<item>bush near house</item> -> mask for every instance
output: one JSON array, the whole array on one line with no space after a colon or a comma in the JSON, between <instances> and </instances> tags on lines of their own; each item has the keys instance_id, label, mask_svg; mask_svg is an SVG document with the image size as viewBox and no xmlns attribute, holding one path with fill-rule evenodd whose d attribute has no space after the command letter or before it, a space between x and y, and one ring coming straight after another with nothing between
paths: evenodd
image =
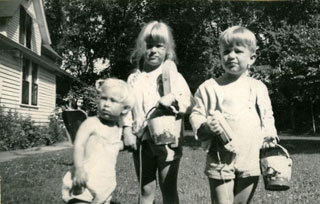
<instances>
[{"instance_id":1,"label":"bush near house","mask_svg":"<svg viewBox=\"0 0 320 204\"><path fill-rule=\"evenodd\" d=\"M49 145L58 142L66 140L67 138L60 115L55 111L49 118L50 122L46 125L38 125L29 117L24 117L16 111L12 110L5 112L3 107L0 107L0 151L4 151L18 149L23 149L38 146L45 145Z\"/></svg>"}]
</instances>

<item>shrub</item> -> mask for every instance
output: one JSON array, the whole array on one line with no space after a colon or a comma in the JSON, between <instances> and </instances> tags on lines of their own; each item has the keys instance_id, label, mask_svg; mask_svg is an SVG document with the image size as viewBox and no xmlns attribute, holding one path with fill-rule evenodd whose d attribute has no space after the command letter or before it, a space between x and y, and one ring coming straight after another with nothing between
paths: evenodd
<instances>
[{"instance_id":1,"label":"shrub","mask_svg":"<svg viewBox=\"0 0 320 204\"><path fill-rule=\"evenodd\" d=\"M49 117L50 121L49 124L41 126L36 124L30 117L24 117L17 112L9 109L6 113L1 106L0 108L0 151L9 150L19 149L23 149L43 145L49 145L61 141L65 140L67 138L61 120L54 116L56 113Z\"/></svg>"},{"instance_id":2,"label":"shrub","mask_svg":"<svg viewBox=\"0 0 320 204\"><path fill-rule=\"evenodd\" d=\"M46 136L46 145L49 145L57 142L64 141L65 141L67 137L65 129L62 118L62 113L60 110L60 108L56 108L54 112L49 117L50 122L49 122Z\"/></svg>"}]
</instances>

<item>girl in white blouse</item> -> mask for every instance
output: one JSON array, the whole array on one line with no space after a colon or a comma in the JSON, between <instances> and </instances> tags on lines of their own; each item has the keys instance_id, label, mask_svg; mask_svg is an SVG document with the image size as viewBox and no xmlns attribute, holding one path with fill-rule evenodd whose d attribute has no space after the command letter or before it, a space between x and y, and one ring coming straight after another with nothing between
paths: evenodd
<instances>
[{"instance_id":1,"label":"girl in white blouse","mask_svg":"<svg viewBox=\"0 0 320 204\"><path fill-rule=\"evenodd\" d=\"M179 165L182 154L181 135L174 135L179 138L178 145L169 145L171 144L158 145L153 141L148 130L146 118L148 112L155 106L160 106L167 108L174 105L179 112L178 115L182 116L190 110L192 102L192 95L186 82L182 75L176 71L176 67L174 61L176 62L175 45L170 28L163 22L153 21L146 24L142 29L137 39L135 49L132 54L131 59L136 65L138 69L128 77L128 83L132 86L136 99L136 103L132 111L124 121L124 143L136 150L142 149L139 159L139 151L134 151L133 154L136 171L140 181L141 188L140 203L147 204L152 204L154 200L156 185L156 175L158 170L159 182L164 204L174 204L179 203L177 188L177 178ZM164 95L162 77L164 67L171 69L171 93ZM181 126L180 134L183 135L183 126Z\"/></svg>"}]
</instances>

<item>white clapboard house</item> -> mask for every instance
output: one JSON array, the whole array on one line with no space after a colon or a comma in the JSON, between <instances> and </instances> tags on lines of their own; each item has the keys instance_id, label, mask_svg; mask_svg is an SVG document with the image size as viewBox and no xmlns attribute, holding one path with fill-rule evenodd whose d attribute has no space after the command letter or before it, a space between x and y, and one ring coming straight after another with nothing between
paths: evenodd
<instances>
[{"instance_id":1,"label":"white clapboard house","mask_svg":"<svg viewBox=\"0 0 320 204\"><path fill-rule=\"evenodd\" d=\"M60 70L61 58L50 46L51 42L42 0L0 0L0 104L6 111L11 109L20 113L25 116L30 116L37 123L47 123L49 115L54 111L56 104L56 95L60 85L64 89L67 83L75 79L70 75L61 69Z\"/></svg>"}]
</instances>

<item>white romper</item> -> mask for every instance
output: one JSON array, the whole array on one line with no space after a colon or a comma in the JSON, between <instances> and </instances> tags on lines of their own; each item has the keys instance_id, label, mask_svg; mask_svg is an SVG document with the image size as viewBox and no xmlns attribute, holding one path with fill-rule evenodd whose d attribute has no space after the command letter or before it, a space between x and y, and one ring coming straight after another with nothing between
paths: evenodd
<instances>
[{"instance_id":1,"label":"white romper","mask_svg":"<svg viewBox=\"0 0 320 204\"><path fill-rule=\"evenodd\" d=\"M63 179L62 195L62 199L66 202L74 198L85 201L90 202L95 198L96 203L103 203L110 197L116 186L116 170L115 172L117 157L119 152L122 148L123 144L121 140L121 128L119 128L119 135L112 135L108 134L100 135L94 134L90 136L86 145L85 150L84 168L87 174L88 178L87 187L82 194L78 195L73 195L71 190L72 188L72 175L70 171L66 173Z\"/></svg>"}]
</instances>

